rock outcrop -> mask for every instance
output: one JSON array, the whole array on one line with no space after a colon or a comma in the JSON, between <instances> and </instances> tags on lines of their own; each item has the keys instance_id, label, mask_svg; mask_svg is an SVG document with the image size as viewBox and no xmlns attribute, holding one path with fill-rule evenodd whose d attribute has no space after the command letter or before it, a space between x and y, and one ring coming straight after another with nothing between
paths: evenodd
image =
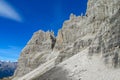
<instances>
[{"instance_id":1,"label":"rock outcrop","mask_svg":"<svg viewBox=\"0 0 120 80\"><path fill-rule=\"evenodd\" d=\"M40 31L36 32L23 50L19 59L19 63L18 67L14 76L15 78L12 80L119 80L120 78L120 26L120 0L88 0L88 6L87 11L85 16L76 16L73 14L70 15L70 19L64 22L62 29L59 30L58 35L55 39L54 34L53 32L46 32Z\"/></svg>"},{"instance_id":2,"label":"rock outcrop","mask_svg":"<svg viewBox=\"0 0 120 80\"><path fill-rule=\"evenodd\" d=\"M23 49L19 59L18 66L18 67L15 73L16 74L14 75L19 77L24 75L36 68L43 63L47 62L49 59L48 59L51 53L52 52L56 42L56 38L54 37L54 33L52 32L46 32L39 30L41 31L38 31L34 33L32 38L31 39L27 44L25 48Z\"/></svg>"}]
</instances>

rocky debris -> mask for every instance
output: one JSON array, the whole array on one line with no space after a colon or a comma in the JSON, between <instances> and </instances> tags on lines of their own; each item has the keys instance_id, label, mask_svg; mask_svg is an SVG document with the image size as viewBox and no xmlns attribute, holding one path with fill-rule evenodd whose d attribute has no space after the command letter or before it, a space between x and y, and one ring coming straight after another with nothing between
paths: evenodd
<instances>
[{"instance_id":1,"label":"rocky debris","mask_svg":"<svg viewBox=\"0 0 120 80\"><path fill-rule=\"evenodd\" d=\"M24 80L33 80L33 76L35 80L114 80L119 80L120 69L120 0L88 0L88 6L87 11L85 16L76 16L73 14L70 15L70 19L64 22L63 25L62 29L59 30L58 35L55 39L54 34L53 32L48 32L40 31L36 32L23 50L19 59L19 62L18 67L14 76L16 77L12 80L19 80L17 79ZM54 63L55 67L48 70L47 67L51 66L49 62L50 60L55 59L53 65ZM48 63L49 64L45 67L47 68L41 68L42 65L43 67L45 63L46 64ZM37 73L31 77L27 78L29 76L34 73ZM42 71L46 73L39 72L39 70L44 70Z\"/></svg>"},{"instance_id":2,"label":"rocky debris","mask_svg":"<svg viewBox=\"0 0 120 80\"><path fill-rule=\"evenodd\" d=\"M115 69L110 67L106 67L102 59L101 60L101 56L95 55L92 56L92 58L89 58L88 53L88 48L86 48L86 49L82 51L68 59L57 65L56 66L56 67L50 70L41 76L37 76L34 80L118 80L120 79L119 75L120 77L120 69Z\"/></svg>"}]
</instances>

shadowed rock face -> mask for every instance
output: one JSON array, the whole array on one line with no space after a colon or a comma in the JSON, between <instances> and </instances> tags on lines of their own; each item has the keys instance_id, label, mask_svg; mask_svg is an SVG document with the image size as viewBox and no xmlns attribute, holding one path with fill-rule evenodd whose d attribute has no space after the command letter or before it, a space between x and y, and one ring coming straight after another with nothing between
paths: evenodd
<instances>
[{"instance_id":1,"label":"shadowed rock face","mask_svg":"<svg viewBox=\"0 0 120 80\"><path fill-rule=\"evenodd\" d=\"M43 76L36 77L34 80L71 80L69 79L71 78L67 77L68 73L67 70L66 70L61 67L55 67L57 68L52 68L51 70L44 74L43 75ZM56 71L57 71L57 72L56 73ZM59 75L59 76L58 77L58 75ZM46 76L47 76L47 77L46 78Z\"/></svg>"},{"instance_id":2,"label":"shadowed rock face","mask_svg":"<svg viewBox=\"0 0 120 80\"><path fill-rule=\"evenodd\" d=\"M111 68L120 68L120 0L88 0L88 6L86 14L86 16L76 16L72 14L70 15L70 19L64 22L63 24L63 28L59 30L58 35L55 39L53 32L46 32L40 31L36 32L23 50L19 59L19 62L18 67L15 74L15 77L20 77L32 71L33 69L33 71L38 67L39 67L45 63L45 64L50 60L55 58L55 64L57 67L56 69L56 67L52 69L43 75L37 76L35 80L71 80L66 76L67 74L66 70L64 73L64 69L63 67L59 67L56 65L58 65L74 55L75 55L82 51L87 50L86 55L87 53L87 60L88 58L93 59L91 58L95 56L101 58L101 61L103 61L105 66L107 66ZM61 75L59 76L58 77L59 70ZM73 63L69 63L70 65L75 64ZM87 65L87 66L91 65L91 67L94 67L90 64ZM57 77L54 76L57 75ZM82 65L85 63L81 64Z\"/></svg>"}]
</instances>

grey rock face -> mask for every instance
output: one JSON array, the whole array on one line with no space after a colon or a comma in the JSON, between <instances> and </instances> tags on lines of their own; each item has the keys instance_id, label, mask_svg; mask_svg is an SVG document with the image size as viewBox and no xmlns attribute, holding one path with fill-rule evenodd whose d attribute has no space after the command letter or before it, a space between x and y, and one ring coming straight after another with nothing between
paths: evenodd
<instances>
[{"instance_id":1,"label":"grey rock face","mask_svg":"<svg viewBox=\"0 0 120 80\"><path fill-rule=\"evenodd\" d=\"M32 38L31 39L27 44L25 48L23 49L19 59L18 66L18 67L15 73L15 76L24 76L22 75L26 74L36 68L40 65L46 62L48 57L52 51L54 47L55 43L55 39L56 40L54 36L53 32L44 32L40 30L40 31L34 33Z\"/></svg>"},{"instance_id":2,"label":"grey rock face","mask_svg":"<svg viewBox=\"0 0 120 80\"><path fill-rule=\"evenodd\" d=\"M86 14L86 16L76 16L73 14L70 15L70 19L64 22L63 24L63 28L59 30L58 35L55 39L53 32L46 32L40 31L36 32L23 50L19 59L19 62L18 67L15 74L15 77L20 77L30 72L45 63L47 63L47 62L55 57L57 57L55 60L55 65L57 65L62 62L63 62L74 55L78 54L78 53L83 51L87 49L88 51L87 57L89 57L91 58L96 55L101 57L104 62L105 65L109 67L115 68L119 68L120 66L120 0L88 0L88 6ZM58 73L55 72L57 68L53 68L55 69L52 69L47 73L41 77L40 76L35 80L48 80L47 76L46 75L51 75L52 71L55 73L51 76L50 76L50 80L53 80L52 76L54 76ZM66 79L65 77L62 79L60 79L60 76L56 77L58 78L54 78L54 80L70 80L71 79ZM57 71L61 70L63 67L58 70ZM65 72L63 70L63 73L59 73L62 74Z\"/></svg>"},{"instance_id":3,"label":"grey rock face","mask_svg":"<svg viewBox=\"0 0 120 80\"><path fill-rule=\"evenodd\" d=\"M107 64L109 64L110 62L111 66L118 67L120 67L120 58L119 60L120 56L120 23L119 25L120 19L120 14L119 16L120 10L119 10L108 20L110 21L105 23L107 24L103 26L105 27L101 28L101 29L96 37L96 39L92 45L91 45L89 49L90 51L90 55L94 55L92 54L97 53L102 54L103 58L104 57L106 65Z\"/></svg>"}]
</instances>

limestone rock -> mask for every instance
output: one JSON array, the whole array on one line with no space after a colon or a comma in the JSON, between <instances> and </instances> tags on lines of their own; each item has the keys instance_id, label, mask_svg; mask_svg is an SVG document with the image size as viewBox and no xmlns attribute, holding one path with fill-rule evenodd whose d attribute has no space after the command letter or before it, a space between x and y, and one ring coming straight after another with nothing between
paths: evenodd
<instances>
[{"instance_id":1,"label":"limestone rock","mask_svg":"<svg viewBox=\"0 0 120 80\"><path fill-rule=\"evenodd\" d=\"M15 76L19 77L24 75L36 68L40 65L46 62L47 62L48 57L51 53L53 49L55 44L55 40L56 40L54 36L54 33L52 32L44 32L40 30L41 31L38 31L34 33L32 38L31 39L27 44L25 48L23 49L19 59L18 66L17 70L16 71L14 76Z\"/></svg>"},{"instance_id":2,"label":"limestone rock","mask_svg":"<svg viewBox=\"0 0 120 80\"><path fill-rule=\"evenodd\" d=\"M109 64L109 66L120 67L120 23L119 25L120 21L120 14L119 16L120 10L118 10L109 20L109 22L105 22L105 23L106 24L102 25L104 27L101 27L101 29L96 37L96 39L92 45L91 45L89 49L90 49L90 54L94 55L92 54L96 53L102 54L103 58L104 57L106 65L107 64Z\"/></svg>"},{"instance_id":3,"label":"limestone rock","mask_svg":"<svg viewBox=\"0 0 120 80\"><path fill-rule=\"evenodd\" d=\"M65 21L63 24L62 30L61 28L58 33L58 36L55 38L52 32L46 32L40 31L36 32L23 50L19 59L19 64L15 74L15 77L19 77L12 80L114 80L119 80L120 78L120 26L120 0L88 0L88 6L87 11L85 16L76 16L73 14L70 15L70 19ZM39 70L41 70L44 72L39 72ZM30 77L28 79L28 76L32 76ZM36 73L33 75L31 74Z\"/></svg>"}]
</instances>

